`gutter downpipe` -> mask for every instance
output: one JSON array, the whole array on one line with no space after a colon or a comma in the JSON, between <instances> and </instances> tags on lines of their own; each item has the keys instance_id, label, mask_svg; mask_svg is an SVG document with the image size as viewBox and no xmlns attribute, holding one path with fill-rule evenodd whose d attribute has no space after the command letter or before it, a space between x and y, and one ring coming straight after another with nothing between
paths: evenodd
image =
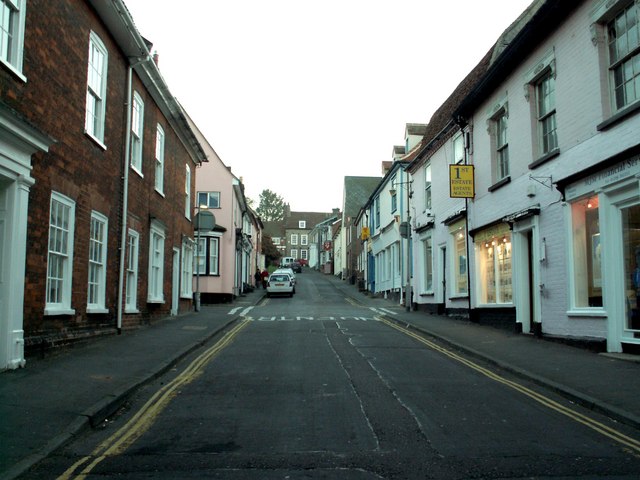
<instances>
[{"instance_id":1,"label":"gutter downpipe","mask_svg":"<svg viewBox=\"0 0 640 480\"><path fill-rule=\"evenodd\" d=\"M127 247L127 226L128 220L127 216L128 208L128 187L130 146L131 124L131 108L133 64L128 67L127 78L127 98L125 105L127 109L126 122L125 145L125 154L123 164L124 168L123 181L123 202L122 213L121 236L120 261L118 284L117 332L120 335L122 331L123 301L125 258Z\"/></svg>"},{"instance_id":2,"label":"gutter downpipe","mask_svg":"<svg viewBox=\"0 0 640 480\"><path fill-rule=\"evenodd\" d=\"M472 302L471 295L472 291L471 284L470 263L469 228L469 205L468 198L465 196L465 235L467 272L468 306L468 317L471 322L472 318ZM464 161L464 165L468 165L470 145L467 143L471 136L467 137L467 132L465 132L465 128L469 126L468 120L461 115L457 115L454 119L454 121L459 127L463 137ZM474 186L474 194L475 192L475 184Z\"/></svg>"}]
</instances>

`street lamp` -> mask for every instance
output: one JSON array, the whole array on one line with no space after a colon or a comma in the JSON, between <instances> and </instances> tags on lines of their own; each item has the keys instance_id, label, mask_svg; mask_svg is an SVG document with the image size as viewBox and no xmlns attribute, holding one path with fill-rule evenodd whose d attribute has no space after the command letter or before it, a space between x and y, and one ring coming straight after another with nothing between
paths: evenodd
<instances>
[{"instance_id":1,"label":"street lamp","mask_svg":"<svg viewBox=\"0 0 640 480\"><path fill-rule=\"evenodd\" d=\"M406 275L405 298L405 304L407 312L411 310L411 269L412 265L411 258L410 240L411 234L410 200L412 196L411 185L414 180L406 180L408 181L393 182L390 192L392 196L396 194L396 189L398 185L406 185L407 195L406 221L400 224L400 237L407 239L407 262Z\"/></svg>"}]
</instances>

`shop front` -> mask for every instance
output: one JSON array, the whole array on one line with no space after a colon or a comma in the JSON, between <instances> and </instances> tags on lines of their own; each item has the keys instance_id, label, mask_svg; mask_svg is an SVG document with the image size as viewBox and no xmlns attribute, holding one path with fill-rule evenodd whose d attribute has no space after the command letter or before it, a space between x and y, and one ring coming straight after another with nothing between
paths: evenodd
<instances>
[{"instance_id":1,"label":"shop front","mask_svg":"<svg viewBox=\"0 0 640 480\"><path fill-rule=\"evenodd\" d=\"M569 315L575 318L599 317L606 321L606 334L607 350L611 352L640 352L640 155L636 154L623 159L617 158L600 164L597 168L584 173L581 178L572 178L559 182L559 189L563 190L568 207L568 253L570 276Z\"/></svg>"},{"instance_id":2,"label":"shop front","mask_svg":"<svg viewBox=\"0 0 640 480\"><path fill-rule=\"evenodd\" d=\"M509 223L501 222L469 232L473 236L476 272L474 292L475 296L475 307L472 311L472 318L480 323L512 329L515 322L515 310L513 302L512 249L511 229Z\"/></svg>"}]
</instances>

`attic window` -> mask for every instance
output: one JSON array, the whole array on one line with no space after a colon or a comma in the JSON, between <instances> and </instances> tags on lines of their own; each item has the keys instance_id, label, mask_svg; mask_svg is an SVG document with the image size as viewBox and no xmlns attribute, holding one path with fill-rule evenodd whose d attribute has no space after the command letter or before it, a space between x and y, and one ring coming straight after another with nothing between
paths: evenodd
<instances>
[{"instance_id":1,"label":"attic window","mask_svg":"<svg viewBox=\"0 0 640 480\"><path fill-rule=\"evenodd\" d=\"M299 224L299 228L301 229L305 229L306 227L306 222L307 221L301 220L297 223Z\"/></svg>"}]
</instances>

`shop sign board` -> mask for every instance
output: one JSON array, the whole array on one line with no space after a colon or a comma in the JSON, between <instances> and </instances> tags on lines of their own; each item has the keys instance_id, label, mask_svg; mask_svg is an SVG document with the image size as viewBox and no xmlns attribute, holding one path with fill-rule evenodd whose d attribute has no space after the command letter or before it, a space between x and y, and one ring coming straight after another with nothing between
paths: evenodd
<instances>
[{"instance_id":1,"label":"shop sign board","mask_svg":"<svg viewBox=\"0 0 640 480\"><path fill-rule=\"evenodd\" d=\"M475 194L474 185L474 165L469 165L451 164L449 167L450 198L474 198Z\"/></svg>"}]
</instances>

